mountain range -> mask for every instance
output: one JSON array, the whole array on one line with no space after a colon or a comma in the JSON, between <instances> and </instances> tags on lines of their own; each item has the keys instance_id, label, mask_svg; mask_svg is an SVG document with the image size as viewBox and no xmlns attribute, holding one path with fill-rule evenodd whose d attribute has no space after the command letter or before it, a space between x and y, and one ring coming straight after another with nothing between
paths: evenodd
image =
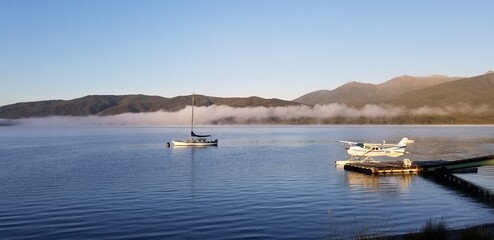
<instances>
[{"instance_id":1,"label":"mountain range","mask_svg":"<svg viewBox=\"0 0 494 240\"><path fill-rule=\"evenodd\" d=\"M438 75L427 77L414 77L406 75L394 78L382 84L375 84L352 82L343 85L333 90L320 90L306 94L294 100L296 102L311 105L321 105L333 103L339 103L357 107L361 107L367 104L383 104L408 108L433 107L443 107L463 105L476 106L485 106L490 108L494 108L494 72L490 71L483 75L468 78L440 76Z\"/></svg>"},{"instance_id":2,"label":"mountain range","mask_svg":"<svg viewBox=\"0 0 494 240\"><path fill-rule=\"evenodd\" d=\"M343 104L348 107L361 108L367 105L392 106L408 109L433 108L459 108L467 106L466 110L479 109L483 111L475 111L473 115L480 115L489 122L494 123L494 117L492 113L494 109L494 72L490 71L485 74L473 77L464 78L460 77L450 77L437 75L426 77L400 76L380 84L352 82L343 85L333 90L320 90L309 93L290 101L278 99L266 99L257 97L237 98L224 98L199 95L195 95L195 106L203 106L222 105L239 108L256 107L311 106L333 104ZM9 119L31 118L53 116L82 116L97 115L101 116L114 115L125 113L152 112L160 111L175 112L191 104L192 95L167 98L158 96L136 95L91 95L71 100L53 100L18 103L0 107L0 118ZM463 111L462 118L468 115L472 119L472 113Z\"/></svg>"},{"instance_id":3,"label":"mountain range","mask_svg":"<svg viewBox=\"0 0 494 240\"><path fill-rule=\"evenodd\" d=\"M333 90L320 90L306 94L294 100L296 102L311 105L321 105L333 103L343 103L352 106L360 106L368 104L377 104L384 103L398 99L404 102L402 96L408 93L412 93L416 91L461 79L458 77L451 77L436 75L428 77L416 77L405 75L403 76L397 77L380 84L375 84L355 82L351 82L343 85ZM404 103L403 105L408 105L408 103Z\"/></svg>"},{"instance_id":4,"label":"mountain range","mask_svg":"<svg viewBox=\"0 0 494 240\"><path fill-rule=\"evenodd\" d=\"M90 95L85 97L69 100L54 100L30 102L18 103L0 107L0 118L9 119L31 118L53 116L85 116L94 115L105 116L126 113L155 112L160 110L168 112L175 112L186 107L192 103L192 95L184 96L179 96L171 98L166 98L158 96L136 95ZM224 98L195 95L194 105L200 107L200 106L223 105L240 108L261 106L266 107L280 107L292 105L301 105L299 103L277 99L265 99L257 97L239 98Z\"/></svg>"}]
</instances>

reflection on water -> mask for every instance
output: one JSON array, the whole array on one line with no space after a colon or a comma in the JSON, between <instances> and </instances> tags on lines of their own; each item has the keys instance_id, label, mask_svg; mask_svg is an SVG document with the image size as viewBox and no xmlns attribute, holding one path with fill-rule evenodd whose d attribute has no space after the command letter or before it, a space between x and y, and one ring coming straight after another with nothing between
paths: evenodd
<instances>
[{"instance_id":1,"label":"reflection on water","mask_svg":"<svg viewBox=\"0 0 494 240\"><path fill-rule=\"evenodd\" d=\"M417 177L417 175L406 174L394 175L370 175L354 172L347 171L346 174L346 182L350 188L350 189L359 190L365 189L367 191L373 191L377 192L385 190L385 191L390 192L395 191L403 193L407 192L413 177Z\"/></svg>"},{"instance_id":2,"label":"reflection on water","mask_svg":"<svg viewBox=\"0 0 494 240\"><path fill-rule=\"evenodd\" d=\"M412 153L402 156L416 161L438 159L453 160L492 154L494 149L494 127L360 126L250 126L246 127L216 127L209 129L222 141L220 146L204 148L166 148L164 143L184 132L181 128L149 128L45 129L5 128L0 135L0 235L6 238L70 239L75 238L97 239L114 238L149 239L232 239L236 238L287 239L323 238L334 232L335 236L350 240L360 227L376 230L384 234L396 234L417 230L428 218L445 216L449 227L463 227L467 225L494 222L494 211L468 198L416 175L396 175L374 176L345 171L334 166L334 161L344 159L347 153L337 139L373 142L395 142L405 136L416 141L406 149ZM493 168L481 168L478 174L467 175L474 181L492 185L494 174Z\"/></svg>"}]
</instances>

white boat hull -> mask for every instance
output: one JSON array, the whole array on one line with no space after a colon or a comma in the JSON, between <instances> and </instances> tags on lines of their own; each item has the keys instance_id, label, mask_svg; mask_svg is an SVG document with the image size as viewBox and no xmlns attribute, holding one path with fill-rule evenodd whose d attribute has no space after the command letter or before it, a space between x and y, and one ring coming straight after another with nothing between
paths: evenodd
<instances>
[{"instance_id":1,"label":"white boat hull","mask_svg":"<svg viewBox=\"0 0 494 240\"><path fill-rule=\"evenodd\" d=\"M202 140L191 139L187 140L173 140L172 143L175 146L190 146L194 147L209 146L216 146L218 145L218 141L217 140L213 141L207 140Z\"/></svg>"}]
</instances>

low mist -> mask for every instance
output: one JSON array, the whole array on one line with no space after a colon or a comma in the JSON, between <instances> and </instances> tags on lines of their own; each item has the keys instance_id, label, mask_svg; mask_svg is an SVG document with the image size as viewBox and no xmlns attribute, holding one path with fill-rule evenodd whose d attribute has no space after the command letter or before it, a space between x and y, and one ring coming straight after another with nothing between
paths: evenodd
<instances>
[{"instance_id":1,"label":"low mist","mask_svg":"<svg viewBox=\"0 0 494 240\"><path fill-rule=\"evenodd\" d=\"M194 124L202 125L213 124L235 124L262 123L269 119L274 119L278 121L283 121L306 118L315 119L316 121L338 117L353 118L363 117L368 118L389 118L407 114L420 115L434 115L443 116L454 113L462 113L460 114L473 113L477 114L489 111L487 106L472 107L467 105L458 105L445 108L431 107L424 107L408 110L402 107L373 105L366 105L360 108L350 107L344 104L333 103L328 105L304 106L268 107L257 107L237 108L226 106L218 106L214 105L206 107L194 107ZM165 112L161 111L146 113L128 113L110 116L95 116L79 117L59 116L39 118L32 118L16 120L16 122L22 125L37 126L92 126L107 125L111 126L142 125L189 125L191 120L191 107L189 106L177 112Z\"/></svg>"}]
</instances>

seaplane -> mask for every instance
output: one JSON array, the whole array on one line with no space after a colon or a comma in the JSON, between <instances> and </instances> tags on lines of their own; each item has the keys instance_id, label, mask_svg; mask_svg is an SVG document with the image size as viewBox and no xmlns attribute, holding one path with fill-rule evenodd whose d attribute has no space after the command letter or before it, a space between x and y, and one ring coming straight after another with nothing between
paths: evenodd
<instances>
[{"instance_id":1,"label":"seaplane","mask_svg":"<svg viewBox=\"0 0 494 240\"><path fill-rule=\"evenodd\" d=\"M365 143L361 142L341 141L337 141L342 143L349 144L345 148L347 152L350 156L349 160L336 161L336 165L344 165L351 162L379 162L375 160L374 161L373 157L383 156L390 157L397 157L401 156L406 153L405 150L406 146L409 141L409 139L404 136L398 144L386 144L384 140L382 143Z\"/></svg>"}]
</instances>

